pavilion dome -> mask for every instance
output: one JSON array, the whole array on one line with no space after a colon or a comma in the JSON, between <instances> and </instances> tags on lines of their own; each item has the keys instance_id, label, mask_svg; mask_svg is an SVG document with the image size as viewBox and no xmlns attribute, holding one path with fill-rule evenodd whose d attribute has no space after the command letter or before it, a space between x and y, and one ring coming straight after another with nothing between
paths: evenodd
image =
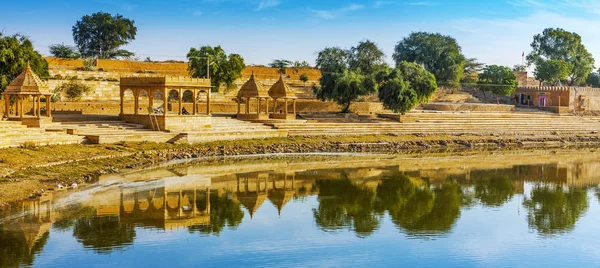
<instances>
[{"instance_id":1,"label":"pavilion dome","mask_svg":"<svg viewBox=\"0 0 600 268\"><path fill-rule=\"evenodd\" d=\"M11 95L45 95L50 94L49 89L46 83L41 80L32 70L28 61L25 70L9 83L5 90L2 94Z\"/></svg>"},{"instance_id":2,"label":"pavilion dome","mask_svg":"<svg viewBox=\"0 0 600 268\"><path fill-rule=\"evenodd\" d=\"M268 92L264 88L264 87L260 82L256 80L254 74L252 74L250 78L240 89L237 96L239 98L268 98L269 96Z\"/></svg>"},{"instance_id":3,"label":"pavilion dome","mask_svg":"<svg viewBox=\"0 0 600 268\"><path fill-rule=\"evenodd\" d=\"M284 81L282 76L280 74L280 77L278 81L269 89L268 93L270 97L275 99L278 98L296 99L297 97L294 92L292 88L286 83Z\"/></svg>"}]
</instances>

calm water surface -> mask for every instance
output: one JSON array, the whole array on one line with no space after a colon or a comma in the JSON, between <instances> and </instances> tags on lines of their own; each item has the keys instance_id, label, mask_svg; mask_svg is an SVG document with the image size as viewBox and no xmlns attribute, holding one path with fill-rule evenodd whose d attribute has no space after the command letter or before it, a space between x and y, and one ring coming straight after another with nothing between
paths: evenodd
<instances>
[{"instance_id":1,"label":"calm water surface","mask_svg":"<svg viewBox=\"0 0 600 268\"><path fill-rule=\"evenodd\" d=\"M98 183L68 192L55 192L44 195L40 200L17 203L0 215L0 267L32 266L41 267L177 267L181 266L224 267L254 266L329 267L363 266L368 267L600 267L600 160L589 154L562 159L559 155L549 156L541 154L530 156L499 156L416 159L372 159L325 157L304 160L284 159L229 161L163 168L103 176Z\"/></svg>"}]
</instances>

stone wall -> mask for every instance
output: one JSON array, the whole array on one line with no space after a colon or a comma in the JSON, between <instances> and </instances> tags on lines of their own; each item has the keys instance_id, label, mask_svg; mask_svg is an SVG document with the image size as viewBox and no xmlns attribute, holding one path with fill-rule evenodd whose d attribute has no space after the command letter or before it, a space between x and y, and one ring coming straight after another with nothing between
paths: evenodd
<instances>
[{"instance_id":1,"label":"stone wall","mask_svg":"<svg viewBox=\"0 0 600 268\"><path fill-rule=\"evenodd\" d=\"M583 96L586 100L581 110L590 111L600 111L600 88L585 88L577 87L579 88L574 88L572 93L573 97L574 107L578 107L577 102Z\"/></svg>"}]
</instances>

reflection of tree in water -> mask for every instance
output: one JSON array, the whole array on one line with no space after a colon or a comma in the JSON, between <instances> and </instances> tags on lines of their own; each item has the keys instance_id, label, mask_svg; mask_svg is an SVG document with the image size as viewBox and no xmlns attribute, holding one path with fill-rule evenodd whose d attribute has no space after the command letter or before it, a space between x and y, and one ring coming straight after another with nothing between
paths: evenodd
<instances>
[{"instance_id":1,"label":"reflection of tree in water","mask_svg":"<svg viewBox=\"0 0 600 268\"><path fill-rule=\"evenodd\" d=\"M375 192L365 187L354 184L349 179L342 179L338 180L317 180L315 185L319 190L318 201L319 199L319 205L317 209L313 209L313 213L317 224L320 228L327 231L340 229L346 227L351 227L355 232L361 236L368 236L379 227L381 216L377 214L374 208L376 195Z\"/></svg>"},{"instance_id":2,"label":"reflection of tree in water","mask_svg":"<svg viewBox=\"0 0 600 268\"><path fill-rule=\"evenodd\" d=\"M543 234L554 234L571 231L574 228L577 220L584 214L588 207L587 189L571 187L567 189L557 185L550 185L538 184L533 189L529 198L525 198L523 202L524 207L528 210L528 222L530 227L534 228Z\"/></svg>"},{"instance_id":3,"label":"reflection of tree in water","mask_svg":"<svg viewBox=\"0 0 600 268\"><path fill-rule=\"evenodd\" d=\"M220 197L217 191L211 191L210 198L210 223L206 225L201 225L189 227L189 232L194 232L196 231L208 235L213 234L218 235L223 230L225 226L231 227L235 227L241 224L244 214L240 203L228 198L228 193ZM200 208L205 207L206 200L198 200L197 205Z\"/></svg>"},{"instance_id":4,"label":"reflection of tree in water","mask_svg":"<svg viewBox=\"0 0 600 268\"><path fill-rule=\"evenodd\" d=\"M118 217L108 216L110 217L86 217L77 219L74 225L73 236L86 247L94 248L99 253L109 253L116 248L121 248L126 245L131 245L136 235L134 226L130 225L121 224Z\"/></svg>"},{"instance_id":5,"label":"reflection of tree in water","mask_svg":"<svg viewBox=\"0 0 600 268\"><path fill-rule=\"evenodd\" d=\"M393 222L408 233L416 235L423 235L444 233L449 231L460 215L461 197L461 189L459 185L455 184L444 184L432 190L427 186L420 186L405 176L397 176L383 181L377 188L377 193L381 202L383 207L388 210Z\"/></svg>"},{"instance_id":6,"label":"reflection of tree in water","mask_svg":"<svg viewBox=\"0 0 600 268\"><path fill-rule=\"evenodd\" d=\"M24 232L8 231L4 230L0 225L0 267L10 267L31 266L34 261L35 255L39 253L45 245L49 237L49 232L44 233L41 237L31 245L27 242L26 236Z\"/></svg>"},{"instance_id":7,"label":"reflection of tree in water","mask_svg":"<svg viewBox=\"0 0 600 268\"><path fill-rule=\"evenodd\" d=\"M67 206L61 210L61 216L59 219L52 223L52 228L58 231L66 231L73 227L74 224L77 219L83 217L90 217L95 215L95 209L92 207L84 207L80 204L74 204Z\"/></svg>"},{"instance_id":8,"label":"reflection of tree in water","mask_svg":"<svg viewBox=\"0 0 600 268\"><path fill-rule=\"evenodd\" d=\"M502 206L506 202L510 200L514 196L515 188L511 180L506 176L493 176L474 180L475 190L475 196L484 206L498 207Z\"/></svg>"}]
</instances>

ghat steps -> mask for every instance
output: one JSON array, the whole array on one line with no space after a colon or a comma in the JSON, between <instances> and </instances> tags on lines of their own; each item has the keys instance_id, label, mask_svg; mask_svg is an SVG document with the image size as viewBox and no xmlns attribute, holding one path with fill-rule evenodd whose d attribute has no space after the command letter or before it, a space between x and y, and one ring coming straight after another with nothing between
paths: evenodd
<instances>
[{"instance_id":1,"label":"ghat steps","mask_svg":"<svg viewBox=\"0 0 600 268\"><path fill-rule=\"evenodd\" d=\"M15 147L27 145L44 146L49 145L72 144L80 144L86 142L85 137L69 135L64 132L48 132L42 128L29 128L17 121L10 121L0 120L0 148Z\"/></svg>"}]
</instances>

